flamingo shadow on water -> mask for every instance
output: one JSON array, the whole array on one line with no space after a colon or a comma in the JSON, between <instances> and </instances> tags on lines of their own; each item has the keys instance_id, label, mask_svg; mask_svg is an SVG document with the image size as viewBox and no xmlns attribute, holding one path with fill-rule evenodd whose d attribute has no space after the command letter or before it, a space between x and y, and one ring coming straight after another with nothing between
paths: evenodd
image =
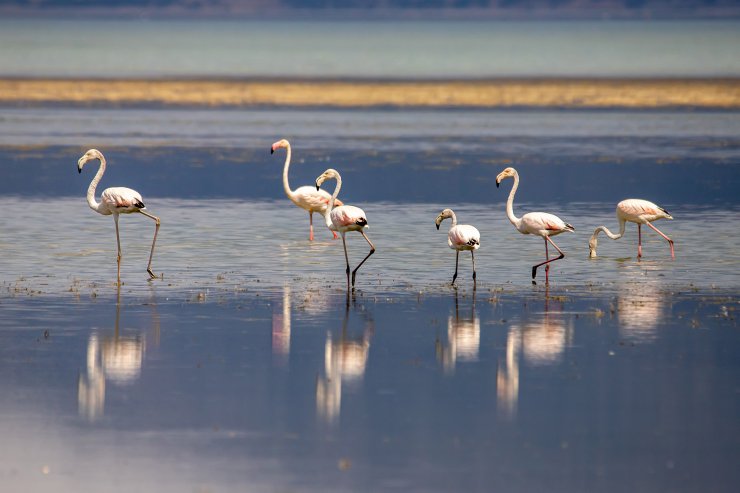
<instances>
[{"instance_id":1,"label":"flamingo shadow on water","mask_svg":"<svg viewBox=\"0 0 740 493\"><path fill-rule=\"evenodd\" d=\"M472 276L474 283L474 290L476 287L476 275L474 251L480 247L480 233L476 228L470 225L458 225L455 213L450 209L444 209L435 220L435 224L438 231L441 224L444 219L450 218L452 223L448 235L448 246L456 251L455 271L451 283L454 287L458 272L459 255L460 251L470 251L471 255L473 272Z\"/></svg>"},{"instance_id":2,"label":"flamingo shadow on water","mask_svg":"<svg viewBox=\"0 0 740 493\"><path fill-rule=\"evenodd\" d=\"M462 314L459 305L459 298L457 289L455 289L455 309L454 316L448 316L446 345L438 335L435 341L435 351L437 359L445 374L454 374L457 362L478 362L480 346L480 319L475 311L476 293L475 288L472 292L472 298L469 315Z\"/></svg>"},{"instance_id":3,"label":"flamingo shadow on water","mask_svg":"<svg viewBox=\"0 0 740 493\"><path fill-rule=\"evenodd\" d=\"M546 260L532 267L532 283L536 284L535 280L538 267L545 265L546 279L545 284L549 283L549 275L550 263L565 257L565 255L553 241L551 237L564 232L575 232L574 227L553 214L542 212L530 212L519 218L513 214L513 200L519 184L519 176L517 171L509 166L496 176L496 186L499 187L501 181L506 178L514 178L514 184L509 195L506 206L506 213L509 220L520 233L537 235L544 239L545 245ZM548 241L561 255L550 259L548 250Z\"/></svg>"},{"instance_id":4,"label":"flamingo shadow on water","mask_svg":"<svg viewBox=\"0 0 740 493\"><path fill-rule=\"evenodd\" d=\"M347 286L348 292L350 289L354 290L356 274L359 269L375 251L375 247L363 230L368 227L368 223L365 212L361 209L357 207L349 205L343 205L335 207L336 203L336 198L341 188L342 183L342 179L338 171L332 169L328 169L316 179L316 189L318 190L321 184L328 179L336 179L336 184L335 189L330 199L329 204L324 215L327 226L333 231L337 231L341 233L346 263ZM358 231L370 246L370 251L358 265L351 272L349 261L346 242L346 233L350 231Z\"/></svg>"},{"instance_id":5,"label":"flamingo shadow on water","mask_svg":"<svg viewBox=\"0 0 740 493\"><path fill-rule=\"evenodd\" d=\"M92 160L98 160L100 164L99 169L90 184L87 193L87 201L90 208L102 215L113 215L116 230L117 246L117 286L122 285L120 272L122 256L119 228L119 214L139 213L155 221L155 229L147 269L150 279L163 278L163 275L158 276L154 274L151 267L157 236L160 226L160 219L144 211L145 207L140 194L134 190L124 187L113 187L105 189L101 195L101 203L97 202L95 198L96 188L106 170L106 160L102 153L96 149L89 149L78 161L78 172L81 173L85 164Z\"/></svg>"}]
</instances>

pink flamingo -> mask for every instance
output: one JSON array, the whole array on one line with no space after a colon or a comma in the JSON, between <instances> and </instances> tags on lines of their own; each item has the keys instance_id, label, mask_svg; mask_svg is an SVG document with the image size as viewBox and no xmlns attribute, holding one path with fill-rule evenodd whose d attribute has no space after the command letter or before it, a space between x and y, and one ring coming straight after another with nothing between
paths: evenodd
<instances>
[{"instance_id":1,"label":"pink flamingo","mask_svg":"<svg viewBox=\"0 0 740 493\"><path fill-rule=\"evenodd\" d=\"M448 234L448 246L456 251L456 266L452 281L453 286L458 274L458 264L460 251L470 251L472 261L474 286L476 282L476 275L474 255L474 251L478 249L480 245L480 233L476 228L470 225L458 225L455 213L450 209L445 209L435 218L435 223L438 231L442 221L447 218L451 218L452 224Z\"/></svg>"},{"instance_id":2,"label":"pink flamingo","mask_svg":"<svg viewBox=\"0 0 740 493\"><path fill-rule=\"evenodd\" d=\"M89 186L87 193L87 201L90 208L103 215L113 215L115 224L118 250L117 261L118 266L117 285L121 285L120 271L122 255L118 223L120 214L139 213L155 221L155 231L152 243L147 270L151 279L158 278L151 270L152 260L158 231L160 226L160 219L144 211L145 206L139 193L129 188L123 187L114 187L105 189L101 195L101 203L96 202L95 196L96 188L106 169L106 161L102 153L95 149L89 149L78 161L78 172L81 173L84 165L91 160L99 160L100 166Z\"/></svg>"},{"instance_id":3,"label":"pink flamingo","mask_svg":"<svg viewBox=\"0 0 740 493\"><path fill-rule=\"evenodd\" d=\"M574 232L575 230L573 226L563 221L555 215L543 212L536 212L528 213L520 218L516 217L513 212L513 199L519 184L519 176L516 170L512 167L508 167L501 172L496 178L496 185L498 188L500 183L504 178L514 177L514 184L509 195L506 208L507 215L510 221L521 234L533 234L544 238L546 253L546 261L533 266L532 269L532 282L535 283L536 272L538 267L545 265L546 277L546 283L549 283L549 273L550 263L565 257L564 253L559 248L550 238L563 232ZM560 255L554 258L549 258L548 245L548 241L558 251Z\"/></svg>"},{"instance_id":4,"label":"pink flamingo","mask_svg":"<svg viewBox=\"0 0 740 493\"><path fill-rule=\"evenodd\" d=\"M637 224L638 228L638 258L642 257L641 238L641 225L646 224L667 240L670 246L671 257L675 259L674 250L674 243L672 239L667 236L650 223L660 219L673 219L673 217L664 209L649 201L641 199L625 199L617 204L616 213L619 224L619 233L615 235L604 226L597 227L589 241L589 254L590 258L595 258L597 249L597 236L602 231L611 239L616 240L620 238L624 235L626 222L632 222Z\"/></svg>"},{"instance_id":5,"label":"pink flamingo","mask_svg":"<svg viewBox=\"0 0 740 493\"><path fill-rule=\"evenodd\" d=\"M356 272L375 251L375 247L366 235L363 230L368 227L367 219L363 210L355 206L343 205L335 207L337 201L336 198L341 188L342 182L340 174L335 169L328 169L316 179L316 189L318 190L320 186L324 181L334 178L336 181L335 189L330 199L328 206L324 215L327 226L333 231L339 231L342 236L346 264L347 284L348 291L350 287L350 269L345 236L347 231L358 231L368 243L370 246L370 250L366 257L362 260L352 272L351 279L351 286L354 290Z\"/></svg>"},{"instance_id":6,"label":"pink flamingo","mask_svg":"<svg viewBox=\"0 0 740 493\"><path fill-rule=\"evenodd\" d=\"M272 144L271 149L271 154L281 147L287 150L283 173L283 182L284 190L289 199L296 205L308 211L309 213L310 229L309 240L314 241L313 220L313 213L317 212L323 215L326 211L330 197L331 197L326 191L314 188L310 186L301 186L295 190L291 190L288 179L288 175L291 158L291 147L288 140L283 139ZM341 201L336 198L336 204L339 206L343 205ZM334 239L338 238L336 232L332 231Z\"/></svg>"}]
</instances>

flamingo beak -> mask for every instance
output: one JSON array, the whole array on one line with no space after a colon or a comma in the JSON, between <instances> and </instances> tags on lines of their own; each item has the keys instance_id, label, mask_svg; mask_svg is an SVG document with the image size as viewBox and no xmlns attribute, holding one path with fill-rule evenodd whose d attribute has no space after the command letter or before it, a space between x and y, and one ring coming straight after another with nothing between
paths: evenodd
<instances>
[{"instance_id":1,"label":"flamingo beak","mask_svg":"<svg viewBox=\"0 0 740 493\"><path fill-rule=\"evenodd\" d=\"M274 154L274 148L271 147L270 152L271 155Z\"/></svg>"},{"instance_id":2,"label":"flamingo beak","mask_svg":"<svg viewBox=\"0 0 740 493\"><path fill-rule=\"evenodd\" d=\"M496 187L499 188L500 183L499 182L497 179L496 183Z\"/></svg>"},{"instance_id":3,"label":"flamingo beak","mask_svg":"<svg viewBox=\"0 0 740 493\"><path fill-rule=\"evenodd\" d=\"M435 223L436 225L436 229L439 230L440 226L440 224L439 223Z\"/></svg>"},{"instance_id":4,"label":"flamingo beak","mask_svg":"<svg viewBox=\"0 0 740 493\"><path fill-rule=\"evenodd\" d=\"M317 191L320 190L320 185L318 181L315 182L316 189Z\"/></svg>"}]
</instances>

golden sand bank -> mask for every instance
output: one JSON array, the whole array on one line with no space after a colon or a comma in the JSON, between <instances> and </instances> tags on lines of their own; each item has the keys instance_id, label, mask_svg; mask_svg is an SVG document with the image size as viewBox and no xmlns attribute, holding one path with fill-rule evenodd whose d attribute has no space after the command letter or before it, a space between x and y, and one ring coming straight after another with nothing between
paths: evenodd
<instances>
[{"instance_id":1,"label":"golden sand bank","mask_svg":"<svg viewBox=\"0 0 740 493\"><path fill-rule=\"evenodd\" d=\"M168 105L233 106L273 105L355 107L389 106L528 107L602 108L606 107L639 108L691 107L706 108L740 108L740 79L680 80L529 80L386 82L352 81L274 81L142 80L64 80L9 79L0 81L0 102L99 104L135 104L150 103Z\"/></svg>"}]
</instances>

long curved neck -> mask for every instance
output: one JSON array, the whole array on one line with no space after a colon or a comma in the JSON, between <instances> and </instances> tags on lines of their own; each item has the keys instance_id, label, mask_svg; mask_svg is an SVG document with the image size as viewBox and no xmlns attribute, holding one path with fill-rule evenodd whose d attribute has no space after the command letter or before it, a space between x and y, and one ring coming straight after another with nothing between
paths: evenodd
<instances>
[{"instance_id":1,"label":"long curved neck","mask_svg":"<svg viewBox=\"0 0 740 493\"><path fill-rule=\"evenodd\" d=\"M606 226L601 226L597 228L594 232L593 236L594 238L598 236L598 233L603 231L607 236L613 240L616 240L620 238L624 235L626 223L625 220L620 219L619 226L619 233L617 234L612 233Z\"/></svg>"},{"instance_id":2,"label":"long curved neck","mask_svg":"<svg viewBox=\"0 0 740 493\"><path fill-rule=\"evenodd\" d=\"M451 211L451 220L452 222L451 227L450 229L454 228L457 224L457 221L455 213Z\"/></svg>"},{"instance_id":3,"label":"long curved neck","mask_svg":"<svg viewBox=\"0 0 740 493\"><path fill-rule=\"evenodd\" d=\"M290 187L288 178L288 174L290 165L291 157L291 148L289 143L286 148L286 157L284 165L283 174L283 182L284 190L287 196L290 197L294 194Z\"/></svg>"},{"instance_id":4,"label":"long curved neck","mask_svg":"<svg viewBox=\"0 0 740 493\"><path fill-rule=\"evenodd\" d=\"M331 197L327 210L327 215L334 209L335 203L337 197L340 191L342 185L342 181L341 176L337 175L336 176L336 184L335 189Z\"/></svg>"},{"instance_id":5,"label":"long curved neck","mask_svg":"<svg viewBox=\"0 0 740 493\"><path fill-rule=\"evenodd\" d=\"M513 203L515 194L518 188L519 182L519 175L515 171L514 176L514 183L510 192L507 202L506 206L506 210L507 216L511 223L518 229L521 223L521 218L517 218L514 214L513 209Z\"/></svg>"},{"instance_id":6,"label":"long curved neck","mask_svg":"<svg viewBox=\"0 0 740 493\"><path fill-rule=\"evenodd\" d=\"M101 203L96 202L95 196L96 188L104 173L106 168L106 163L105 158L101 156L99 169L93 178L89 186L87 193L87 201L90 208L98 212Z\"/></svg>"}]
</instances>

